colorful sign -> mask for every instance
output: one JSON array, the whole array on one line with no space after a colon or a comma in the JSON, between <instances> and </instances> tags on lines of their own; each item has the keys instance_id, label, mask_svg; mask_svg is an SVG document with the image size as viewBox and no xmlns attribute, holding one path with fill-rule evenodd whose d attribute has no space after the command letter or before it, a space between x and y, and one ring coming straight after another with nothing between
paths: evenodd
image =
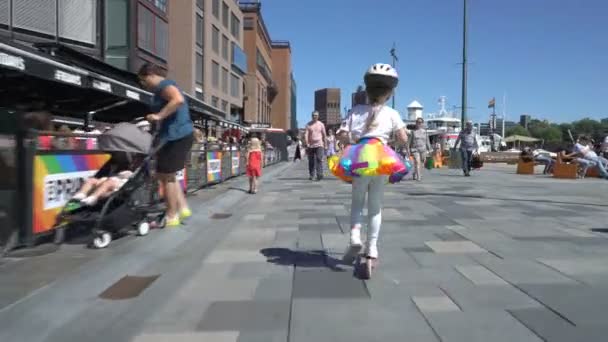
<instances>
[{"instance_id":1,"label":"colorful sign","mask_svg":"<svg viewBox=\"0 0 608 342\"><path fill-rule=\"evenodd\" d=\"M221 181L221 166L222 152L216 152L207 152L207 179L208 183Z\"/></svg>"},{"instance_id":2,"label":"colorful sign","mask_svg":"<svg viewBox=\"0 0 608 342\"><path fill-rule=\"evenodd\" d=\"M240 152L233 152L232 155L232 163L231 167L232 171L232 175L235 176L239 174L240 158Z\"/></svg>"},{"instance_id":3,"label":"colorful sign","mask_svg":"<svg viewBox=\"0 0 608 342\"><path fill-rule=\"evenodd\" d=\"M70 198L79 190L86 179L94 175L110 158L110 154L48 154L35 156L33 175L33 233L38 234L52 229L55 224L56 217Z\"/></svg>"}]
</instances>

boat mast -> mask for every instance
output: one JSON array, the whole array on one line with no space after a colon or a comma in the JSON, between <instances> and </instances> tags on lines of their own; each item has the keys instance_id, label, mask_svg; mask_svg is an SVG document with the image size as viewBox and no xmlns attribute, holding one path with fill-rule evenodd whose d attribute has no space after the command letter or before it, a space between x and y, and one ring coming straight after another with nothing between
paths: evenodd
<instances>
[{"instance_id":1,"label":"boat mast","mask_svg":"<svg viewBox=\"0 0 608 342\"><path fill-rule=\"evenodd\" d=\"M462 58L462 87L461 100L462 104L461 115L461 127L465 127L465 125L467 118L467 22L468 18L467 9L467 0L463 0L463 35Z\"/></svg>"}]
</instances>

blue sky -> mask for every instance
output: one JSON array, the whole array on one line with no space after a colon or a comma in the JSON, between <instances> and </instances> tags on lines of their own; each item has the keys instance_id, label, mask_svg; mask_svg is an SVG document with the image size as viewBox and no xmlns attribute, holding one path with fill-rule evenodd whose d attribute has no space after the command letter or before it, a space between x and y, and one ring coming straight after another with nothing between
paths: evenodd
<instances>
[{"instance_id":1,"label":"blue sky","mask_svg":"<svg viewBox=\"0 0 608 342\"><path fill-rule=\"evenodd\" d=\"M363 74L368 66L377 62L390 63L389 51L394 41L398 46L400 80L396 100L400 113L414 98L422 103L426 112L436 112L438 96L446 95L450 106L460 106L462 23L462 0L265 0L261 2L264 18L273 40L291 40L294 72L298 88L298 119L300 127L308 120L314 105L314 91L319 88L337 87L342 89L342 103L350 108L350 94L362 81ZM518 119L523 113L557 122L570 121L584 117L601 118L608 116L608 0L469 0L469 108L470 119L488 121L487 103L494 96L497 101L497 112L502 112L503 93L507 98L507 119Z\"/></svg>"}]
</instances>

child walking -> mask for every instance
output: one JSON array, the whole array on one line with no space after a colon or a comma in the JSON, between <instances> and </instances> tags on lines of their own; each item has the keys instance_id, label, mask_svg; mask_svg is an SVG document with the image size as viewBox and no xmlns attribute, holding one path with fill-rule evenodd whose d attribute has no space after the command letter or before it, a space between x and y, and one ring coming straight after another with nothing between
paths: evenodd
<instances>
[{"instance_id":1,"label":"child walking","mask_svg":"<svg viewBox=\"0 0 608 342\"><path fill-rule=\"evenodd\" d=\"M261 143L257 136L253 136L249 142L247 154L247 166L246 173L249 178L249 194L256 194L258 189L258 179L261 175L262 152Z\"/></svg>"},{"instance_id":2,"label":"child walking","mask_svg":"<svg viewBox=\"0 0 608 342\"><path fill-rule=\"evenodd\" d=\"M395 69L387 64L375 64L369 68L364 77L369 104L355 106L351 111L347 119L341 126L339 137L344 144L357 143L352 147L364 154L366 146L374 146L372 151L380 151L363 157L358 157L359 161L365 159L365 171L358 173L363 175L352 178L351 227L349 248L344 257L345 262L352 262L362 249L361 230L363 223L363 208L367 196L368 214L369 218L365 254L366 258L365 277L369 278L379 256L377 244L381 226L381 217L384 189L388 176L375 165L373 170L371 164L379 164L379 154L389 155L398 158L396 153L387 146L388 140L391 135L395 136L398 143L405 145L408 139L405 124L397 111L384 104L391 96L398 83L398 75ZM376 157L369 157L375 153ZM355 164L362 164L353 162L353 169Z\"/></svg>"}]
</instances>

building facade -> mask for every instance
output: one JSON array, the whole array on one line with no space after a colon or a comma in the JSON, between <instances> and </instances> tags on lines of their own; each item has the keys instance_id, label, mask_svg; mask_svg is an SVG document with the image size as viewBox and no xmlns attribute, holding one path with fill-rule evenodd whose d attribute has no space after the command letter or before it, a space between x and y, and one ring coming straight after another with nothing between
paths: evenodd
<instances>
[{"instance_id":1,"label":"building facade","mask_svg":"<svg viewBox=\"0 0 608 342\"><path fill-rule=\"evenodd\" d=\"M339 88L326 88L315 91L315 110L319 112L319 119L328 126L336 125L341 123L341 93Z\"/></svg>"},{"instance_id":2,"label":"building facade","mask_svg":"<svg viewBox=\"0 0 608 342\"><path fill-rule=\"evenodd\" d=\"M292 128L291 122L292 112L291 99L292 101L291 86L292 79L291 60L291 50L290 43L286 41L272 41L272 55L273 77L278 89L278 93L276 98L271 107L271 121L272 127L287 130Z\"/></svg>"},{"instance_id":3,"label":"building facade","mask_svg":"<svg viewBox=\"0 0 608 342\"><path fill-rule=\"evenodd\" d=\"M262 17L261 10L261 4L258 2L240 2L239 5L243 14L244 44L244 48L247 59L247 72L245 76L244 115L244 122L250 124L260 124L271 125L271 105L277 95L278 89L273 79L272 60L272 48L270 36Z\"/></svg>"},{"instance_id":4,"label":"building facade","mask_svg":"<svg viewBox=\"0 0 608 342\"><path fill-rule=\"evenodd\" d=\"M362 105L367 104L369 103L365 89L361 86L359 86L356 91L352 93L351 98L351 107L355 107L357 105Z\"/></svg>"},{"instance_id":5,"label":"building facade","mask_svg":"<svg viewBox=\"0 0 608 342\"><path fill-rule=\"evenodd\" d=\"M238 122L242 121L243 105L243 77L247 71L246 58L242 49L244 36L242 27L243 15L235 0L181 0L169 2L170 30L169 74L180 86L184 91L218 109L222 116L232 121Z\"/></svg>"},{"instance_id":6,"label":"building facade","mask_svg":"<svg viewBox=\"0 0 608 342\"><path fill-rule=\"evenodd\" d=\"M298 126L297 113L297 87L296 83L295 78L292 71L292 74L290 75L291 79L291 87L290 91L291 97L291 128L294 132L295 131L299 128Z\"/></svg>"},{"instance_id":7,"label":"building facade","mask_svg":"<svg viewBox=\"0 0 608 342\"><path fill-rule=\"evenodd\" d=\"M46 0L42 1L22 0L0 0L0 35L13 41L26 44L45 43L59 43L96 58L124 70L135 71L145 62L153 62L166 69L169 50L169 37L167 0L78 0Z\"/></svg>"}]
</instances>

